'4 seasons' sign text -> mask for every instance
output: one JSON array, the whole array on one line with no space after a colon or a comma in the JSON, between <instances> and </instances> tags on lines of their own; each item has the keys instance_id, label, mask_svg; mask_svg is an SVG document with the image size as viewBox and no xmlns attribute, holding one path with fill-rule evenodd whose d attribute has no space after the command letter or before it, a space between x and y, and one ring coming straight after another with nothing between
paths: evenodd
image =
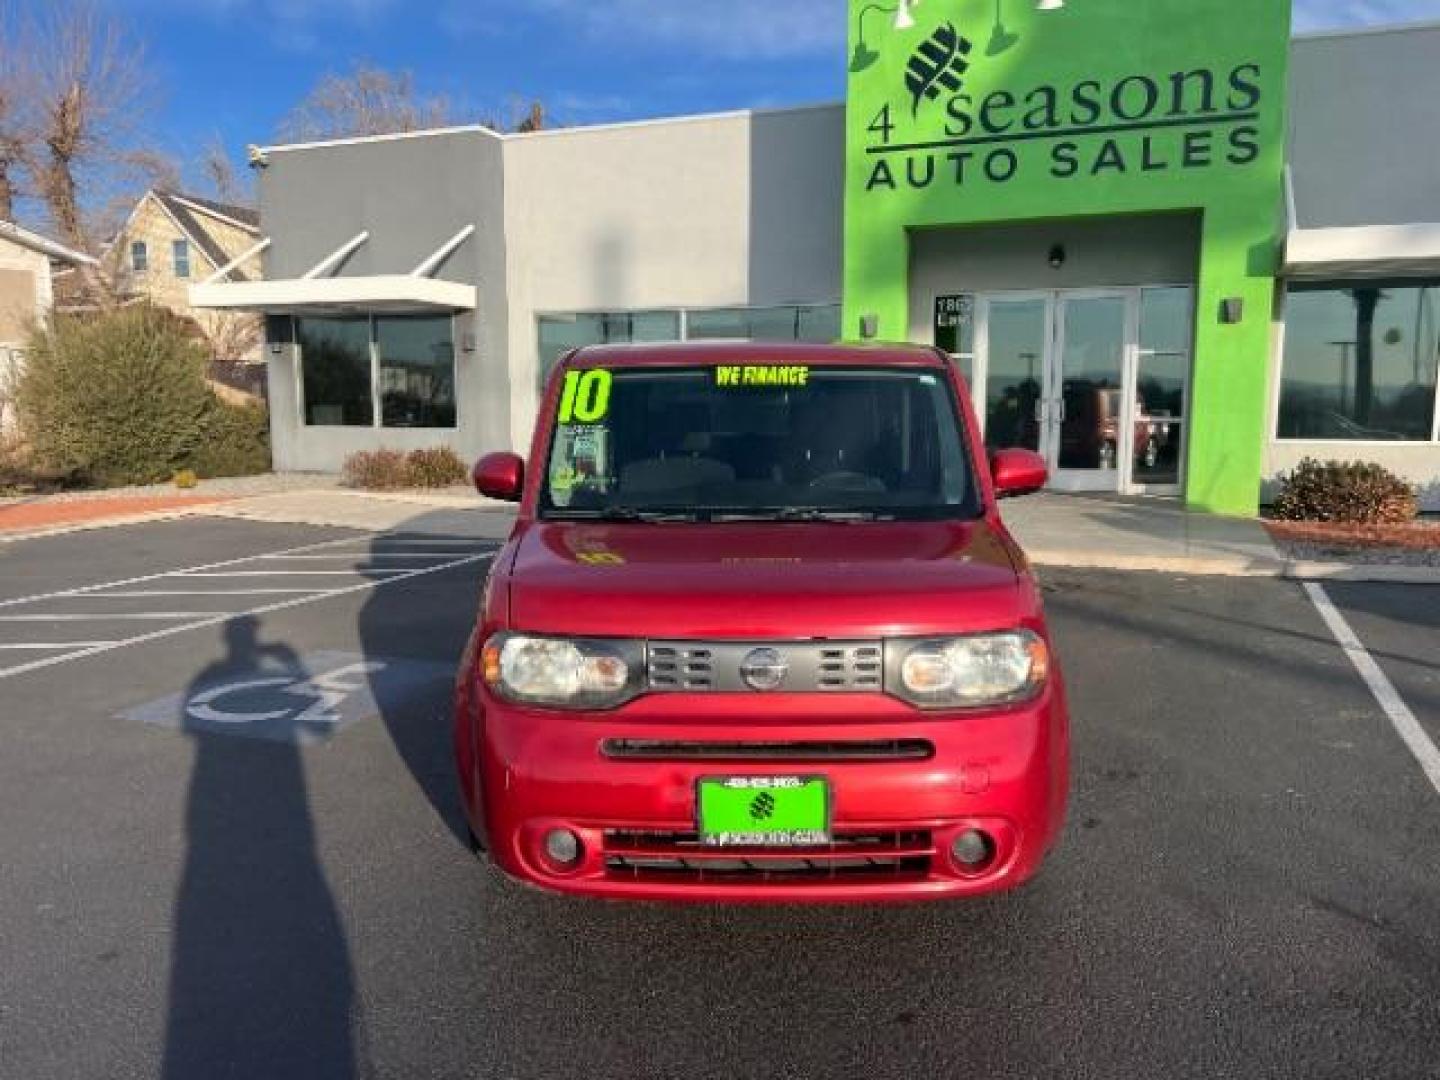
<instances>
[{"instance_id":1,"label":"'4 seasons' sign text","mask_svg":"<svg viewBox=\"0 0 1440 1080\"><path fill-rule=\"evenodd\" d=\"M1006 183L1031 170L1043 170L1059 181L1253 164L1261 154L1262 67L1257 63L1244 63L1222 70L1199 67L1159 74L1134 74L1108 79L1085 79L1062 85L1039 85L1023 90L997 89L978 96L965 88L973 45L949 23L932 33L911 58L904 78L909 100L887 102L868 124L866 192L926 189L940 184Z\"/></svg>"}]
</instances>

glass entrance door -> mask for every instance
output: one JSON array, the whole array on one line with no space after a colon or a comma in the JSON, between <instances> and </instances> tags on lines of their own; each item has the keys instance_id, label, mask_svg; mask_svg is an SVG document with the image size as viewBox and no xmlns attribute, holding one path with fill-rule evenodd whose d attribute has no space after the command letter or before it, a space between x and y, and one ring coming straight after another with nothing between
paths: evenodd
<instances>
[{"instance_id":1,"label":"glass entrance door","mask_svg":"<svg viewBox=\"0 0 1440 1080\"><path fill-rule=\"evenodd\" d=\"M1124 452L1126 409L1124 390L1128 342L1133 339L1129 298L1123 293L1063 294L1057 301L1056 333L1049 392L1049 454L1053 486L1061 490L1088 491L1121 491L1120 463Z\"/></svg>"},{"instance_id":2,"label":"glass entrance door","mask_svg":"<svg viewBox=\"0 0 1440 1080\"><path fill-rule=\"evenodd\" d=\"M973 389L978 410L985 420L987 447L1022 447L1040 452L1051 465L1052 486L1059 490L1162 494L1178 493L1184 468L1194 291L1187 286L981 295L977 300Z\"/></svg>"},{"instance_id":3,"label":"glass entrance door","mask_svg":"<svg viewBox=\"0 0 1440 1080\"><path fill-rule=\"evenodd\" d=\"M986 443L992 450L1010 447L1029 449L1043 454L1047 452L1045 399L1052 333L1053 303L1044 295L990 299L984 306L985 360L983 375L977 369L977 390L983 377L984 406L980 411L986 419Z\"/></svg>"},{"instance_id":4,"label":"glass entrance door","mask_svg":"<svg viewBox=\"0 0 1440 1080\"><path fill-rule=\"evenodd\" d=\"M1135 425L1130 489L1136 493L1175 494L1180 491L1188 439L1188 403L1194 317L1194 291L1187 287L1141 289L1139 342L1137 352L1134 401L1137 414Z\"/></svg>"}]
</instances>

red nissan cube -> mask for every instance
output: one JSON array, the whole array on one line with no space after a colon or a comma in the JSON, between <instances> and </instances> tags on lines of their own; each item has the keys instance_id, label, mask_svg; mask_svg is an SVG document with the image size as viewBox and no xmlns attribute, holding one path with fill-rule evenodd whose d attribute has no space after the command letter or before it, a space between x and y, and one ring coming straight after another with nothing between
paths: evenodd
<instances>
[{"instance_id":1,"label":"red nissan cube","mask_svg":"<svg viewBox=\"0 0 1440 1080\"><path fill-rule=\"evenodd\" d=\"M1024 449L987 454L965 386L947 356L930 348L722 344L584 348L564 359L548 385L530 459L495 453L476 465L475 482L485 496L520 503L515 529L493 565L458 681L454 737L466 814L475 840L508 875L554 891L610 898L755 902L875 902L969 896L1016 887L1034 875L1060 832L1068 794L1068 720L1064 689L1035 578L997 511L997 499L1034 492L1046 483L1045 461Z\"/></svg>"}]
</instances>

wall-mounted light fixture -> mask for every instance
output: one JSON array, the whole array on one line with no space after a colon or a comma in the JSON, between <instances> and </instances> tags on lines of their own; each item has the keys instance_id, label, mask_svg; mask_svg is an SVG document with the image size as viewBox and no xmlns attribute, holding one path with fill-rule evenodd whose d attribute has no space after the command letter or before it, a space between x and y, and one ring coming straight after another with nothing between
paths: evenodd
<instances>
[{"instance_id":1,"label":"wall-mounted light fixture","mask_svg":"<svg viewBox=\"0 0 1440 1080\"><path fill-rule=\"evenodd\" d=\"M1051 268L1059 271L1066 263L1068 256L1066 249L1063 244L1056 244L1051 247L1048 256L1048 261Z\"/></svg>"},{"instance_id":2,"label":"wall-mounted light fixture","mask_svg":"<svg viewBox=\"0 0 1440 1080\"><path fill-rule=\"evenodd\" d=\"M922 0L898 0L897 6L888 6L877 3L869 4L862 8L858 20L858 41L849 67L850 73L859 73L874 65L880 58L880 54L867 43L865 33L866 17L873 13L879 13L893 15L892 28L898 31L912 29L916 24L911 10Z\"/></svg>"},{"instance_id":3,"label":"wall-mounted light fixture","mask_svg":"<svg viewBox=\"0 0 1440 1080\"><path fill-rule=\"evenodd\" d=\"M857 42L849 67L850 73L859 73L873 66L880 58L880 53L867 42L865 34L865 17L873 12L893 15L892 28L898 31L912 30L917 24L913 13L923 0L897 0L895 7L876 3L869 4L862 8L858 20ZM1019 36L1008 29L1003 22L1002 0L996 0L995 22L986 55L995 56L1007 51L1019 41ZM1066 7L1066 0L1035 0L1035 10L1043 12L1060 10Z\"/></svg>"}]
</instances>

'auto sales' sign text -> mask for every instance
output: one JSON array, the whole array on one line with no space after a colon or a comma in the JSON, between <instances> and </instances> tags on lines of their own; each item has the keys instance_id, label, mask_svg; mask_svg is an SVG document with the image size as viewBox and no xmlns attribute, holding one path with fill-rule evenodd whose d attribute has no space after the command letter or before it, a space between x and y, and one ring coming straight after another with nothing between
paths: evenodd
<instances>
[{"instance_id":1,"label":"'auto sales' sign text","mask_svg":"<svg viewBox=\"0 0 1440 1080\"><path fill-rule=\"evenodd\" d=\"M1262 66L1246 62L1219 70L1201 65L1182 70L995 90L978 96L966 89L974 44L948 22L931 34L911 55L905 71L905 95L888 101L868 124L866 192L923 190L942 185L1005 184L1032 171L1042 171L1057 181L1251 165L1261 154Z\"/></svg>"}]
</instances>

